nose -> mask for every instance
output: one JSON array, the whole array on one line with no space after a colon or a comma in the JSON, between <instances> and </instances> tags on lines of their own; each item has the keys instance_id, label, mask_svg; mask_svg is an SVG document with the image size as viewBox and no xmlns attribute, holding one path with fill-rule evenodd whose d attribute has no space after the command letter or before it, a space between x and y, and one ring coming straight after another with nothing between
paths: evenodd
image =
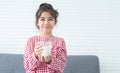
<instances>
[{"instance_id":1,"label":"nose","mask_svg":"<svg viewBox=\"0 0 120 73\"><path fill-rule=\"evenodd\" d=\"M47 25L49 24L49 21L47 20L45 20L44 24Z\"/></svg>"}]
</instances>

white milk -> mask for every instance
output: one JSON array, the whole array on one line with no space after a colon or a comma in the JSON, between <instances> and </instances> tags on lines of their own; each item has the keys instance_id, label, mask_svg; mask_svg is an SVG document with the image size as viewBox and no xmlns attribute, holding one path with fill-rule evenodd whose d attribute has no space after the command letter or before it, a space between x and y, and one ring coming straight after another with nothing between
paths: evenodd
<instances>
[{"instance_id":1,"label":"white milk","mask_svg":"<svg viewBox=\"0 0 120 73\"><path fill-rule=\"evenodd\" d=\"M49 56L51 52L52 46L52 42L39 42L37 43L41 44L43 49L41 55L44 56Z\"/></svg>"}]
</instances>

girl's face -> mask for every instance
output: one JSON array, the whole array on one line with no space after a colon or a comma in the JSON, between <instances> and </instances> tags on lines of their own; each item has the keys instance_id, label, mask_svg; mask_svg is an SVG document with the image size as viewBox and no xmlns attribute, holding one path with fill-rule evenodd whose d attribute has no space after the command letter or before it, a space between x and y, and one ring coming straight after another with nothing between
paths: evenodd
<instances>
[{"instance_id":1,"label":"girl's face","mask_svg":"<svg viewBox=\"0 0 120 73\"><path fill-rule=\"evenodd\" d=\"M51 34L52 32L53 27L54 29L55 24L55 20L49 12L42 12L40 18L38 20L37 27L38 25L40 29L43 34Z\"/></svg>"}]
</instances>

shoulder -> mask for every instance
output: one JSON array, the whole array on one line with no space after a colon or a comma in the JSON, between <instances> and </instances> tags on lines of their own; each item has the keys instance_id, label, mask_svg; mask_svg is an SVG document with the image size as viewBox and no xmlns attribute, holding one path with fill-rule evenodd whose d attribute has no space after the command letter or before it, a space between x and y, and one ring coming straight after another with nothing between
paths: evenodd
<instances>
[{"instance_id":1,"label":"shoulder","mask_svg":"<svg viewBox=\"0 0 120 73\"><path fill-rule=\"evenodd\" d=\"M26 40L31 41L33 41L37 39L39 37L37 36L31 36Z\"/></svg>"},{"instance_id":2,"label":"shoulder","mask_svg":"<svg viewBox=\"0 0 120 73\"><path fill-rule=\"evenodd\" d=\"M58 45L65 45L65 40L61 37L54 37L55 40L53 41Z\"/></svg>"},{"instance_id":3,"label":"shoulder","mask_svg":"<svg viewBox=\"0 0 120 73\"><path fill-rule=\"evenodd\" d=\"M58 47L64 49L66 49L66 44L64 39L60 37L56 37L55 36L56 40L54 40L54 44L57 48L58 50Z\"/></svg>"},{"instance_id":4,"label":"shoulder","mask_svg":"<svg viewBox=\"0 0 120 73\"><path fill-rule=\"evenodd\" d=\"M53 37L58 41L63 41L65 40L61 37L55 37L57 36Z\"/></svg>"}]
</instances>

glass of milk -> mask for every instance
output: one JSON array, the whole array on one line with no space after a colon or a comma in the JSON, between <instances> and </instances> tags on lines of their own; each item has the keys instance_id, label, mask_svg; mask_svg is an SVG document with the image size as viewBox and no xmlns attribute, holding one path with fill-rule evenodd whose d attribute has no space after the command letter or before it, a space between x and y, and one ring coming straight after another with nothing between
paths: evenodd
<instances>
[{"instance_id":1,"label":"glass of milk","mask_svg":"<svg viewBox=\"0 0 120 73\"><path fill-rule=\"evenodd\" d=\"M42 50L43 48L41 55L44 56L49 56L51 52L52 46L52 42L37 42L42 45Z\"/></svg>"}]
</instances>

